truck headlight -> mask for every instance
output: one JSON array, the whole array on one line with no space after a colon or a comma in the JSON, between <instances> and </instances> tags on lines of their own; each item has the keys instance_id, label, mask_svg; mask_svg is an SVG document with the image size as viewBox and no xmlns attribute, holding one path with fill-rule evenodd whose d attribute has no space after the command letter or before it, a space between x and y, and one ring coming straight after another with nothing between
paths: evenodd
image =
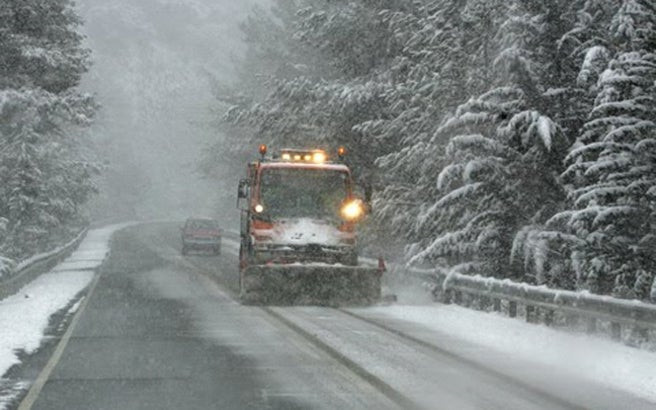
<instances>
[{"instance_id":1,"label":"truck headlight","mask_svg":"<svg viewBox=\"0 0 656 410\"><path fill-rule=\"evenodd\" d=\"M362 217L364 213L364 207L361 200L355 200L347 202L341 209L341 214L344 219L348 221L354 221Z\"/></svg>"}]
</instances>

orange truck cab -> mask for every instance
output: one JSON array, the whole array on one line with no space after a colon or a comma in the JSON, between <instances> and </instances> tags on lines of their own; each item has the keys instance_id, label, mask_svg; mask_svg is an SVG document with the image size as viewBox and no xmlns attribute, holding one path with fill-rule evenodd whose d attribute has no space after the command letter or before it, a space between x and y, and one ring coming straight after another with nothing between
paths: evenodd
<instances>
[{"instance_id":1,"label":"orange truck cab","mask_svg":"<svg viewBox=\"0 0 656 410\"><path fill-rule=\"evenodd\" d=\"M240 181L238 193L241 212L240 268L243 269L250 265L320 263L354 266L358 264L356 245L356 225L364 218L367 207L362 200L354 195L354 183L349 167L340 161L333 161L324 150L305 150L283 149L277 156L268 158L266 146L260 146L261 159L248 164L246 178ZM337 157L342 159L346 151L340 147Z\"/></svg>"}]
</instances>

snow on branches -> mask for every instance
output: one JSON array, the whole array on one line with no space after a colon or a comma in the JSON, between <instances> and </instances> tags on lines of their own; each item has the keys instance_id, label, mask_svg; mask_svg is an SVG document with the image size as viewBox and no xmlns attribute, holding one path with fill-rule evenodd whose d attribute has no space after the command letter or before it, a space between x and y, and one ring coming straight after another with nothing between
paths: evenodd
<instances>
[{"instance_id":1,"label":"snow on branches","mask_svg":"<svg viewBox=\"0 0 656 410\"><path fill-rule=\"evenodd\" d=\"M552 182L553 173L541 174L544 168L559 166L551 160L551 151L554 146L560 147L561 153L565 145L562 133L550 119L534 111L522 109L524 94L518 90L504 87L489 92L460 106L453 117L445 121L432 138L439 141L445 135L452 135L445 151L445 160L451 163L444 167L437 178L438 197L432 206L420 213L415 227L419 237L433 237L422 246L412 247L416 252L410 256L411 263L442 260L450 265L475 261L485 275L507 276L514 233L524 224L530 223L533 215L539 214L541 208L552 206L560 193L558 187ZM554 188L548 189L550 183Z\"/></svg>"},{"instance_id":2,"label":"snow on branches","mask_svg":"<svg viewBox=\"0 0 656 410\"><path fill-rule=\"evenodd\" d=\"M224 117L230 124L242 126L268 143L346 145L355 153L351 164L371 180L375 189L372 224L381 244L404 242L407 262L510 278L569 289L580 288L619 296L648 298L656 266L647 250L656 247L656 177L655 84L654 0L587 0L579 3L566 0L438 0L427 2L388 0L377 2L304 0L292 3L276 0L273 38L261 37L253 50L285 50L259 92L244 98ZM237 133L239 141L251 141Z\"/></svg>"},{"instance_id":3,"label":"snow on branches","mask_svg":"<svg viewBox=\"0 0 656 410\"><path fill-rule=\"evenodd\" d=\"M653 219L656 209L655 198L650 189L656 185L656 125L653 121L656 115L656 53L643 51L619 51L599 77L597 98L577 143L566 158L567 169L562 176L570 186L571 209L552 219L564 221L563 231L575 235L580 241L572 253L577 273L578 286L599 293L612 294L619 297L648 298L656 260L653 256L653 239L656 227ZM635 47L642 47L645 33L637 35L630 26L636 16L640 16L641 2L625 1L614 20L618 32L629 39Z\"/></svg>"},{"instance_id":4,"label":"snow on branches","mask_svg":"<svg viewBox=\"0 0 656 410\"><path fill-rule=\"evenodd\" d=\"M94 189L91 177L97 168L82 155L79 129L90 124L94 117L96 106L91 97L79 93L76 89L81 76L88 68L88 51L81 46L82 37L77 31L79 21L69 0L56 0L48 2L7 0L0 5L0 220L4 221L0 237L0 253L15 258L21 258L50 247L65 239L73 225L79 222L81 205L85 203Z\"/></svg>"}]
</instances>

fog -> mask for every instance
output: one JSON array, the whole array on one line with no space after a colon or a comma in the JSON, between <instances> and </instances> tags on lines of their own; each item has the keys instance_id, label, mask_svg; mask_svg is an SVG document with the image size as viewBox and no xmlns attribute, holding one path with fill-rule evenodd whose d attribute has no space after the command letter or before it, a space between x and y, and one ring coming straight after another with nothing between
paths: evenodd
<instances>
[{"instance_id":1,"label":"fog","mask_svg":"<svg viewBox=\"0 0 656 410\"><path fill-rule=\"evenodd\" d=\"M91 205L91 215L94 220L183 218L189 215L218 216L234 204L220 204L231 196L218 193L223 181L232 181L241 170L225 169L225 175L217 180L205 180L196 170L202 151L211 142L221 138L212 124L221 113L211 111L216 104L211 85L213 81L231 82L235 74L235 63L244 50L239 23L259 0L80 0L77 5L84 21L83 30L92 53L93 66L84 79L83 89L95 95L101 109L91 132L94 148L104 167L98 182L100 193Z\"/></svg>"}]
</instances>

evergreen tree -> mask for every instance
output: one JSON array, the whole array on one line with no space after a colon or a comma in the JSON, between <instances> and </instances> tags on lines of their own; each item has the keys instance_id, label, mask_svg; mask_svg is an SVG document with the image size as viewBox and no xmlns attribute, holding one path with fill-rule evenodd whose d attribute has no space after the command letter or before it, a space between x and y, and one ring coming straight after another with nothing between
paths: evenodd
<instances>
[{"instance_id":1,"label":"evergreen tree","mask_svg":"<svg viewBox=\"0 0 656 410\"><path fill-rule=\"evenodd\" d=\"M522 280L567 289L584 288L620 296L648 297L655 267L648 250L654 247L654 155L652 147L654 108L654 0L546 0L484 1L480 0L389 2L299 0L285 9L281 43L289 52L284 72L271 73L264 92L228 112L229 123L245 126L267 142L301 144L347 144L356 152L355 165L373 176L377 190L374 200L374 221L377 233L407 243L409 261Z\"/></svg>"},{"instance_id":2,"label":"evergreen tree","mask_svg":"<svg viewBox=\"0 0 656 410\"><path fill-rule=\"evenodd\" d=\"M411 263L435 262L496 276L512 275L508 267L514 236L524 225L542 222L555 211L564 194L555 177L561 168L560 162L568 145L568 140L559 126L535 109L546 106L544 92L548 88L546 72L541 63L547 57L539 51L551 49L542 45L546 41L555 41L545 22L545 8L532 9L525 4L470 1L460 13L462 22L454 27L455 32L483 26L488 33L486 41L475 39L464 44L464 54L470 59L461 59L459 65L469 68L464 75L482 79L478 87L465 90L482 94L459 107L454 115L427 138L415 138L411 146L380 160L380 164L394 170L415 166L414 192L419 192L418 218L411 225L407 222L415 216L411 213L404 222L413 227L410 237L413 242L408 251ZM458 52L452 50L446 54L447 61L457 61ZM533 270L526 273L527 280L540 281ZM513 276L523 278L523 272L517 271ZM446 156L441 153L446 145ZM435 175L440 175L435 185Z\"/></svg>"},{"instance_id":3,"label":"evergreen tree","mask_svg":"<svg viewBox=\"0 0 656 410\"><path fill-rule=\"evenodd\" d=\"M579 245L572 254L573 266L577 272L578 286L595 292L623 297L648 298L656 261L652 255L656 243L654 235L654 187L656 183L655 119L656 41L654 3L649 1L632 1L624 1L613 19L612 47L616 52L604 71L599 76L597 97L581 135L567 158L568 167L563 176L571 185L572 209L554 216L552 223L562 224L580 239Z\"/></svg>"},{"instance_id":4,"label":"evergreen tree","mask_svg":"<svg viewBox=\"0 0 656 410\"><path fill-rule=\"evenodd\" d=\"M50 1L34 0L5 0L0 6L0 89L28 87L39 88L55 94L61 93L78 85L82 74L87 71L89 52L81 46L82 36L76 31L81 21L73 11L71 0L54 0Z\"/></svg>"},{"instance_id":5,"label":"evergreen tree","mask_svg":"<svg viewBox=\"0 0 656 410\"><path fill-rule=\"evenodd\" d=\"M436 202L421 213L416 224L417 236L425 239L411 247L411 263L426 261L442 263L460 270L501 277L512 275L508 268L513 238L522 225L537 222L552 211L563 193L555 179L553 170L549 171L555 162L553 158L562 155L567 146L566 141L558 127L549 118L527 108L526 98L521 90L506 87L495 89L461 106L453 117L437 130L436 139L445 134L451 136L444 160L447 164L439 174L436 185L441 194ZM524 279L523 272L515 274L516 279Z\"/></svg>"},{"instance_id":6,"label":"evergreen tree","mask_svg":"<svg viewBox=\"0 0 656 410\"><path fill-rule=\"evenodd\" d=\"M494 51L487 30L496 25L503 12L503 4L499 2L440 1L416 7L410 12L405 11L389 12L383 14L396 38L403 40L401 52L390 67L390 84L386 93L386 104L391 110L389 118L362 124L361 129L365 130L376 140L394 147L391 152L376 161L383 174L374 208L377 223L387 227L392 236L417 241L422 239L412 227L418 213L438 195L433 178L444 164L436 159L441 157L450 136L444 135L438 140L433 138L436 129L447 113L451 112L471 95L483 92L490 82Z\"/></svg>"},{"instance_id":7,"label":"evergreen tree","mask_svg":"<svg viewBox=\"0 0 656 410\"><path fill-rule=\"evenodd\" d=\"M74 90L88 66L88 51L81 46L82 38L77 31L79 21L69 0L43 1L34 0L28 1L9 0L0 5L0 215L7 222L0 243L0 252L12 257L20 257L48 248L70 234L68 230L71 224L77 223L80 216L80 207L94 190L90 176L96 169L82 154L79 137L79 128L88 125L96 108L90 97L79 94Z\"/></svg>"},{"instance_id":8,"label":"evergreen tree","mask_svg":"<svg viewBox=\"0 0 656 410\"><path fill-rule=\"evenodd\" d=\"M327 148L345 145L351 150L350 161L360 174L370 172L374 161L387 147L381 144L368 144L357 125L385 116L383 85L376 76L377 71L389 58L393 37L383 28L377 8L384 5L366 5L360 2L346 2L334 4L319 1L298 3L298 13L286 12L280 31L287 34L288 49L294 50L294 58L286 62L284 73L272 73L267 84L267 94L262 98L241 100L227 110L226 123L246 129L246 139L253 145L257 140L276 146L317 146ZM390 4L403 2L390 0Z\"/></svg>"}]
</instances>

